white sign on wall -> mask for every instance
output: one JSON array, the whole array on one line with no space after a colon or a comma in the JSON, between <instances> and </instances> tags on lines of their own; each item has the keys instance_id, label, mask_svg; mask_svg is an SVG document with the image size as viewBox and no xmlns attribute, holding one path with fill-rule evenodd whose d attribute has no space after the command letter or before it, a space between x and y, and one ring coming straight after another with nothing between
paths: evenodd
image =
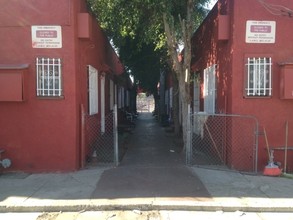
<instances>
[{"instance_id":1,"label":"white sign on wall","mask_svg":"<svg viewBox=\"0 0 293 220\"><path fill-rule=\"evenodd\" d=\"M248 20L246 23L246 43L275 43L276 26L276 22L274 21L256 21Z\"/></svg>"},{"instance_id":2,"label":"white sign on wall","mask_svg":"<svg viewBox=\"0 0 293 220\"><path fill-rule=\"evenodd\" d=\"M61 26L33 26L31 27L32 41L32 47L35 48L62 48L62 35Z\"/></svg>"}]
</instances>

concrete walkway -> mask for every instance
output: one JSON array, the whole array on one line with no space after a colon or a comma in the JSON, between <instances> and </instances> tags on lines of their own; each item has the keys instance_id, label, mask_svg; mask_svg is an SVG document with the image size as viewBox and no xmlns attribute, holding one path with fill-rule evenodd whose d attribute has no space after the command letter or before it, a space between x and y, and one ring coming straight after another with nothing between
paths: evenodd
<instances>
[{"instance_id":1,"label":"concrete walkway","mask_svg":"<svg viewBox=\"0 0 293 220\"><path fill-rule=\"evenodd\" d=\"M141 114L134 132L127 140L126 145L128 149L119 167L100 167L90 168L71 173L27 174L0 174L0 212L42 212L75 211L112 210L179 210L212 211L275 212L293 212L293 180L279 177L272 177L245 175L239 173L187 167L184 164L184 156L181 152L180 143L157 124L150 114Z\"/></svg>"},{"instance_id":2,"label":"concrete walkway","mask_svg":"<svg viewBox=\"0 0 293 220\"><path fill-rule=\"evenodd\" d=\"M181 148L174 143L175 138L167 137L163 129L158 124L150 114L142 114L137 122L136 128L127 143L128 150L119 167L105 171L102 175L92 198L104 198L108 199L127 198L161 198L176 197L180 198L193 197L193 198L202 197L210 198L209 194L197 176L193 174L191 170L185 166L183 154L181 152Z\"/></svg>"}]
</instances>

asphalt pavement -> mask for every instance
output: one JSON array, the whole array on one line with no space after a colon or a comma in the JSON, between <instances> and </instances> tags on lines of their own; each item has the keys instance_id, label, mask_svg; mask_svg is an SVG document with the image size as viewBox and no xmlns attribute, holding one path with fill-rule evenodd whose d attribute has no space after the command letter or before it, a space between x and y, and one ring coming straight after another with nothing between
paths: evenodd
<instances>
[{"instance_id":1,"label":"asphalt pavement","mask_svg":"<svg viewBox=\"0 0 293 220\"><path fill-rule=\"evenodd\" d=\"M73 212L96 211L129 210L150 211L155 210L227 212L293 212L293 180L281 177L269 177L261 175L249 175L236 172L215 170L203 168L186 166L181 142L157 123L150 113L144 113L139 116L135 130L128 137L125 144L127 148L126 154L118 167L106 166L92 166L75 172L63 173L30 174L22 173L6 173L0 174L0 212Z\"/></svg>"}]
</instances>

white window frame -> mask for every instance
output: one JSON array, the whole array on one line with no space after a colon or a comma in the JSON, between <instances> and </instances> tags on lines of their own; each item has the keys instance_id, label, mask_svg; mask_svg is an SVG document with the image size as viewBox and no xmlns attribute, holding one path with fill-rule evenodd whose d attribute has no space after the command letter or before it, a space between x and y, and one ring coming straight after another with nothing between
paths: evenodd
<instances>
[{"instance_id":1,"label":"white window frame","mask_svg":"<svg viewBox=\"0 0 293 220\"><path fill-rule=\"evenodd\" d=\"M60 58L36 58L36 68L37 86L36 84L37 90L37 96L44 97L60 97L63 95L62 82L61 60Z\"/></svg>"},{"instance_id":2,"label":"white window frame","mask_svg":"<svg viewBox=\"0 0 293 220\"><path fill-rule=\"evenodd\" d=\"M245 95L248 97L268 97L272 96L272 58L270 57L249 57L247 58L246 69L246 78Z\"/></svg>"},{"instance_id":3,"label":"white window frame","mask_svg":"<svg viewBox=\"0 0 293 220\"><path fill-rule=\"evenodd\" d=\"M204 101L204 112L211 114L215 114L216 93L216 65L213 65L205 69L204 70L204 89L203 93Z\"/></svg>"},{"instance_id":4,"label":"white window frame","mask_svg":"<svg viewBox=\"0 0 293 220\"><path fill-rule=\"evenodd\" d=\"M89 115L93 115L98 113L98 94L99 96L98 87L98 71L93 66L89 65L88 66L88 83L89 89L88 87L89 97Z\"/></svg>"}]
</instances>

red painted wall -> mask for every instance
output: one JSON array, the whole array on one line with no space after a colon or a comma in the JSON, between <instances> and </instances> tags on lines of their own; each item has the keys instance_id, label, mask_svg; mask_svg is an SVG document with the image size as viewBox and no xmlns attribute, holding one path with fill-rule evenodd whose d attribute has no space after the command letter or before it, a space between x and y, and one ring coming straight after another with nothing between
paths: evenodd
<instances>
[{"instance_id":1,"label":"red painted wall","mask_svg":"<svg viewBox=\"0 0 293 220\"><path fill-rule=\"evenodd\" d=\"M70 19L73 12L73 6L67 0L63 0L58 3L58 7L48 1L31 1L26 2L18 1L6 1L4 6L0 6L6 8L0 16L0 23L1 31L0 40L2 43L0 49L0 59L2 64L29 64L27 79L28 86L26 92L27 96L27 100L23 102L0 102L0 122L1 126L0 135L0 147L6 150L5 156L11 159L13 164L11 170L33 171L66 170L73 170L78 168L77 159L77 155L78 141L76 137L77 129L77 116L76 99L73 95L75 90L76 79L75 75L76 67L72 61L75 60L74 55L74 20ZM64 85L64 99L44 99L36 97L36 76L35 59L42 56L62 59L62 66ZM31 25L50 25L57 24L62 26L63 43L63 47L59 49L36 49L32 48L31 30Z\"/></svg>"},{"instance_id":2,"label":"red painted wall","mask_svg":"<svg viewBox=\"0 0 293 220\"><path fill-rule=\"evenodd\" d=\"M293 39L293 33L287 29L292 23L292 18L281 16L277 16L270 13L260 4L256 1L250 0L246 2L235 1L233 17L234 23L233 46L233 68L232 73L234 77L232 89L233 93L232 98L232 111L237 113L246 114L250 114L256 116L260 124L261 132L265 127L268 137L269 145L273 147L285 145L285 122L289 121L289 131L293 129L293 119L292 115L293 105L293 100L284 100L280 99L280 77L281 71L279 63L292 59L293 55L293 45L290 39ZM244 64L243 60L246 54L272 54L273 68L273 96L270 98L240 98L243 94L243 90ZM246 20L255 20L276 21L276 38L274 44L249 44L245 43L245 28ZM259 155L259 164L260 168L267 164L267 155L263 136L260 136ZM287 7L293 9L293 2L289 0L272 0L266 2L274 4L282 5ZM275 160L284 163L281 152L275 152ZM293 171L293 156L291 151L289 158L288 168ZM293 134L289 134L288 144L293 147Z\"/></svg>"},{"instance_id":3,"label":"red painted wall","mask_svg":"<svg viewBox=\"0 0 293 220\"><path fill-rule=\"evenodd\" d=\"M4 157L12 159L12 167L8 171L44 172L49 171L66 171L78 169L85 158L81 158L82 145L81 140L81 105L88 113L88 86L87 65L91 65L100 71L112 74L120 74L117 69L124 69L121 63L114 65L112 59L119 60L104 34L95 19L90 20L89 26L90 36L86 38L80 38L78 27L78 13L87 13L85 1L59 0L56 4L49 0L40 1L36 0L26 1L5 1L1 3L0 26L0 40L1 44L0 51L0 64L10 65L25 64L29 65L26 76L26 100L22 102L0 102L0 148L6 150ZM62 58L62 69L64 98L57 99L53 98L41 98L36 96L36 74L35 61L36 57ZM52 49L42 49L32 48L31 25L62 25L62 48ZM106 88L106 98L108 90Z\"/></svg>"},{"instance_id":4,"label":"red painted wall","mask_svg":"<svg viewBox=\"0 0 293 220\"><path fill-rule=\"evenodd\" d=\"M287 120L289 124L289 130L288 145L293 147L293 135L289 132L293 130L293 117L291 116L293 108L293 99L280 99L280 78L281 70L279 63L293 60L293 45L290 39L293 39L293 33L288 29L292 23L292 18L284 16L277 16L270 13L257 1L253 0L242 1L238 0L220 0L214 8L201 26L193 36L193 49L194 59L192 65L193 70L201 72L207 67L213 64L217 64L217 95L216 112L223 113L249 115L255 116L259 123L261 132L266 129L270 147L285 146L285 124ZM245 76L245 64L244 60L247 55L254 55L258 55L263 54L272 56L273 66L273 95L269 98L245 98L243 93ZM276 21L276 34L275 43L271 44L250 44L245 42L246 26L246 20L271 21ZM268 158L263 133L259 137L258 165L260 171L267 163ZM218 40L219 33L221 33L219 24L220 15L225 15L229 16L229 20L228 39ZM289 0L268 0L267 3L282 5L293 10L293 2ZM284 165L283 151L275 151L275 161L280 161ZM288 165L288 169L293 171L293 152L289 150Z\"/></svg>"}]
</instances>

